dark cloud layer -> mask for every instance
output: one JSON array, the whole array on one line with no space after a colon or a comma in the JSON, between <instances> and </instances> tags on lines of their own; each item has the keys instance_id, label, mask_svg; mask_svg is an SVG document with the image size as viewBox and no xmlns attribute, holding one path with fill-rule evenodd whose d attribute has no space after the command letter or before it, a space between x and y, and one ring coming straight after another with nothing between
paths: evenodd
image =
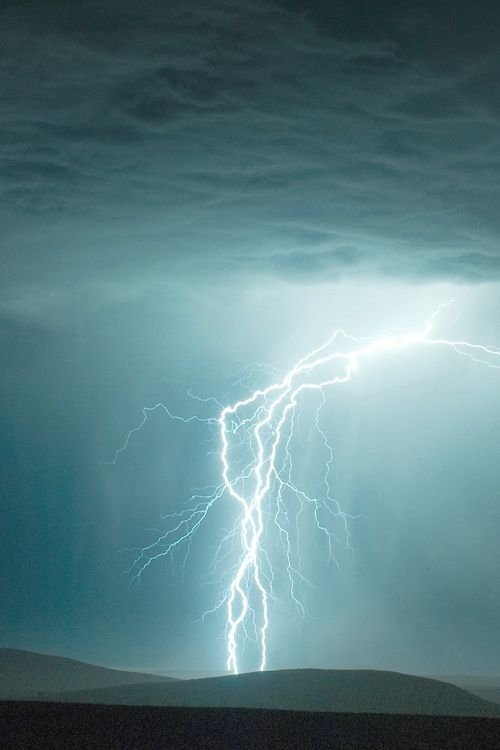
<instances>
[{"instance_id":1,"label":"dark cloud layer","mask_svg":"<svg viewBox=\"0 0 500 750\"><path fill-rule=\"evenodd\" d=\"M3 283L13 294L15 285L79 284L96 276L136 273L139 266L144 276L223 269L315 281L383 274L415 280L442 279L479 281L499 278L498 170L500 156L497 35L500 19L494 3L434 3L296 2L167 3L109 2L20 2L4 4L1 10L0 136L2 164Z\"/></svg>"}]
</instances>

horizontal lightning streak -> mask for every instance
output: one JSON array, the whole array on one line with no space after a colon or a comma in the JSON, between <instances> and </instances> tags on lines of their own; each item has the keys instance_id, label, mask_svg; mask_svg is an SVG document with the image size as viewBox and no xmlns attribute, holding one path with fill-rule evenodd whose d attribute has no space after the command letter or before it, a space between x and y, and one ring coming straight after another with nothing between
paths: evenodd
<instances>
[{"instance_id":1,"label":"horizontal lightning streak","mask_svg":"<svg viewBox=\"0 0 500 750\"><path fill-rule=\"evenodd\" d=\"M332 520L341 520L348 549L350 516L331 495L330 474L333 461L333 451L320 424L320 410L325 402L325 388L348 383L364 361L370 357L415 346L444 347L479 364L500 370L500 348L465 341L429 337L438 314L450 303L445 303L437 307L421 331L391 336L357 338L339 329L324 343L304 356L287 372L267 387L254 390L249 396L224 407L216 398L201 398L189 392L191 398L220 407L218 417L204 418L195 415L185 418L174 414L162 403L143 409L143 419L128 435L110 463L114 464L129 445L132 436L143 428L152 412L161 409L172 419L186 423L199 422L217 426L220 443L219 457L222 482L206 495L192 495L193 506L166 517L173 524L151 544L141 549L128 570L136 580L155 559L171 555L184 544L189 544L213 507L225 496L234 500L239 511L233 526L224 534L216 552L216 564L228 561L220 580L222 591L221 597L206 615L226 608L227 669L238 673L238 657L250 633L254 633L258 645L260 670L266 668L270 619L269 602L274 598L273 584L277 568L272 565L268 545L272 527L276 528L283 555L290 598L301 615L306 613L298 592L301 583L308 582L302 574L299 545L299 520L309 507L315 527L326 539L329 559L334 562ZM299 399L312 392L321 393L321 404L317 407L314 427L326 451L325 471L322 482L324 494L314 498L294 483L292 442L296 434L295 416ZM238 382L241 386L256 373L278 376L280 372L267 366L255 364L241 371ZM290 506L294 497L295 509Z\"/></svg>"}]
</instances>

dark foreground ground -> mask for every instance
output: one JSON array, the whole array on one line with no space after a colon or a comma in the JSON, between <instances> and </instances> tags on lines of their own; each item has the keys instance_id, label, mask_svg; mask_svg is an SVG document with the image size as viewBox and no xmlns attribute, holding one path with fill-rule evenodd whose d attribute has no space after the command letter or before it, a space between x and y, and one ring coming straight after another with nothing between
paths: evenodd
<instances>
[{"instance_id":1,"label":"dark foreground ground","mask_svg":"<svg viewBox=\"0 0 500 750\"><path fill-rule=\"evenodd\" d=\"M106 750L164 748L232 748L236 750L268 748L370 748L461 748L471 750L500 748L500 720L485 718L365 714L343 714L249 709L173 708L21 702L0 701L0 746L9 750L73 748L79 750L102 748Z\"/></svg>"}]
</instances>

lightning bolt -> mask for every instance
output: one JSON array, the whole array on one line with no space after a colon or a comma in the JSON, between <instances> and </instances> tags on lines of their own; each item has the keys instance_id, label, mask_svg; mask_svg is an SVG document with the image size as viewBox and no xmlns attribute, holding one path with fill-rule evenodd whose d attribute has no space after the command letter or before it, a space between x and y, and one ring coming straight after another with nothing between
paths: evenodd
<instances>
[{"instance_id":1,"label":"lightning bolt","mask_svg":"<svg viewBox=\"0 0 500 750\"><path fill-rule=\"evenodd\" d=\"M143 420L129 432L123 445L117 450L111 463L116 463L134 435L143 428L152 412L162 410L172 419L184 422L203 422L215 428L219 446L217 452L221 481L217 486L203 489L194 494L183 510L165 517L167 530L159 533L153 543L139 550L128 571L137 581L154 560L172 555L181 548L185 548L184 564L193 538L215 506L229 499L237 511L235 521L223 536L215 553L214 568L224 570L219 581L222 593L215 605L205 616L226 608L227 669L237 674L239 657L250 634L258 645L260 671L266 669L271 602L276 599L276 579L282 574L291 601L300 615L306 614L299 588L308 582L302 571L300 548L301 529L308 516L326 542L328 557L334 563L334 528L340 524L349 550L349 522L353 517L343 511L339 503L331 494L330 475L333 462L333 451L320 424L320 413L328 388L348 383L367 360L377 356L415 347L443 347L484 366L500 370L500 348L465 341L431 337L434 324L441 311L451 303L438 306L421 330L387 336L357 338L338 328L325 343L303 356L287 373L257 363L241 371L236 383L243 387L256 375L277 378L270 385L254 390L246 397L224 406L212 397L205 399L189 394L195 400L214 404L219 411L217 416L206 418L196 416L182 417L174 414L162 403L143 409ZM297 420L305 398L315 393L320 395L313 427L325 450L325 470L319 493L309 493L295 483L292 443L298 437ZM271 565L271 557L277 546L281 550L283 566Z\"/></svg>"}]
</instances>

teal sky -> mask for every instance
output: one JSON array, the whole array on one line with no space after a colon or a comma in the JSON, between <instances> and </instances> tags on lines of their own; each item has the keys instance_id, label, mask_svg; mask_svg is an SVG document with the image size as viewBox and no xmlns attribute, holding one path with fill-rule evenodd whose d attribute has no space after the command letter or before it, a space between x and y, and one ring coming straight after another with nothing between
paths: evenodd
<instances>
[{"instance_id":1,"label":"teal sky","mask_svg":"<svg viewBox=\"0 0 500 750\"><path fill-rule=\"evenodd\" d=\"M497 167L499 148L497 10L492 3L442 3L442 14L430 3L328 3L258 2L170 3L167 11L149 2L5 3L0 13L0 34L6 53L0 64L0 146L2 173L0 280L1 508L0 645L46 651L129 668L221 670L226 660L221 616L198 621L217 595L207 573L229 509L223 507L193 544L184 575L181 562L152 564L137 587L124 572L131 558L119 550L147 544L165 513L178 511L191 490L217 478L210 430L201 425L185 426L156 413L114 466L107 465L146 406L162 401L181 415L210 408L190 401L187 391L224 400L239 369L255 361L286 369L340 326L359 337L421 326L439 303L454 299L435 324L440 335L500 346L500 270ZM375 667L425 673L500 672L499 491L500 370L480 366L449 351L414 350L365 363L350 385L329 390L321 421L334 451L333 491L346 511L363 516L351 522L351 555L340 535L335 550L339 568L329 564L320 540L303 531L304 567L314 585L303 591L309 614L301 622L284 603L274 607L269 667ZM312 485L323 470L321 452L309 437L313 404L303 404L299 471Z\"/></svg>"}]
</instances>

